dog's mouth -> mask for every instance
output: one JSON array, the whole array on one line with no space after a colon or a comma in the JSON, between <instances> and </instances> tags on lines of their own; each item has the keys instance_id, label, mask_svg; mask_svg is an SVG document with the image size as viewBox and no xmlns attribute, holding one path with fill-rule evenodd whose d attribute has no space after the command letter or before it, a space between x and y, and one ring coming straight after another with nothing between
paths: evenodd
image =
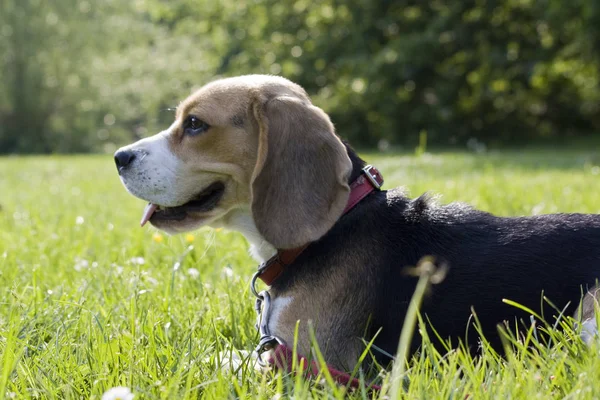
<instances>
[{"instance_id":1,"label":"dog's mouth","mask_svg":"<svg viewBox=\"0 0 600 400\"><path fill-rule=\"evenodd\" d=\"M196 212L207 212L213 210L221 199L225 191L225 187L224 183L218 181L211 184L203 190L191 200L182 205L174 207L165 207L149 202L144 211L140 224L143 226L149 221L181 221L185 219L189 213Z\"/></svg>"}]
</instances>

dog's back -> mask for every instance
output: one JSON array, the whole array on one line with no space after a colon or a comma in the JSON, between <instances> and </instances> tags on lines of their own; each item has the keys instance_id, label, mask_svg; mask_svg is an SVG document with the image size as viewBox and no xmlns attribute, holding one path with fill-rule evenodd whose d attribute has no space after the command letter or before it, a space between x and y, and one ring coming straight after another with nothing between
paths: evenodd
<instances>
[{"instance_id":1,"label":"dog's back","mask_svg":"<svg viewBox=\"0 0 600 400\"><path fill-rule=\"evenodd\" d=\"M429 201L425 196L411 201L397 191L390 191L372 199L354 217L355 223L363 225L357 232L373 240L363 241L379 248L370 250L375 264L367 268L376 270L379 277L377 293L381 293L378 303L378 318L373 322L386 326L378 345L394 351L402 324L406 307L414 289L416 279L404 273L403 268L417 264L423 256L433 256L439 265L445 264L448 268L447 276L440 284L433 287L424 302L423 310L441 338L465 339L467 322L473 308L481 324L485 336L496 348L501 346L496 326L506 321L512 324L517 319L529 322L529 315L515 307L504 303L503 299L512 300L535 311L552 323L561 312L572 316L584 294L595 286L600 274L600 215L559 214L511 218L498 217L458 204L439 206ZM470 339L476 340L477 336L471 327ZM542 299L546 297L558 310Z\"/></svg>"}]
</instances>

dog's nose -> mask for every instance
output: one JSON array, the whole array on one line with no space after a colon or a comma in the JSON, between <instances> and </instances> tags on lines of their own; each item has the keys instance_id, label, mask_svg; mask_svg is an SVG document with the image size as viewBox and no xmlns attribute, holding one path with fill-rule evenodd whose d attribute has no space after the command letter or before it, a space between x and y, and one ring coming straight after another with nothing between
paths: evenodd
<instances>
[{"instance_id":1,"label":"dog's nose","mask_svg":"<svg viewBox=\"0 0 600 400\"><path fill-rule=\"evenodd\" d=\"M135 158L136 157L134 152L130 150L119 150L115 153L114 158L117 169L120 171L130 165L131 163Z\"/></svg>"}]
</instances>

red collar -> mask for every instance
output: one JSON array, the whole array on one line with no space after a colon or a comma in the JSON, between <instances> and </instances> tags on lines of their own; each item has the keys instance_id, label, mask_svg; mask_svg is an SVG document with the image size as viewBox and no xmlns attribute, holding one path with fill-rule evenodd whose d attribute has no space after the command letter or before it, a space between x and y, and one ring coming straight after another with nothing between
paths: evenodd
<instances>
[{"instance_id":1,"label":"red collar","mask_svg":"<svg viewBox=\"0 0 600 400\"><path fill-rule=\"evenodd\" d=\"M384 181L382 176L376 168L370 165L363 168L362 173L359 177L350 184L350 193L348 201L342 215L347 213L369 194L375 190L379 190ZM310 244L310 243L298 248L285 250L278 250L276 255L260 265L257 276L266 284L270 286L278 278L285 268L293 262Z\"/></svg>"}]
</instances>

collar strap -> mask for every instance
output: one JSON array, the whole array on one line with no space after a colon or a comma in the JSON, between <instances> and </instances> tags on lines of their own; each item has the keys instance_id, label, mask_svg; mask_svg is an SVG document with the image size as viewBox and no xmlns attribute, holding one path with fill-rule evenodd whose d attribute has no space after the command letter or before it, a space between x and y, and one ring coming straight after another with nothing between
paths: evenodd
<instances>
[{"instance_id":1,"label":"collar strap","mask_svg":"<svg viewBox=\"0 0 600 400\"><path fill-rule=\"evenodd\" d=\"M350 193L348 201L342 215L347 213L369 194L374 191L380 189L384 181L380 172L374 166L368 165L362 169L362 174L357 177L350 185ZM310 244L310 243L298 248L285 250L278 250L277 254L259 266L256 276L269 286L278 278L285 268L293 262Z\"/></svg>"}]
</instances>

